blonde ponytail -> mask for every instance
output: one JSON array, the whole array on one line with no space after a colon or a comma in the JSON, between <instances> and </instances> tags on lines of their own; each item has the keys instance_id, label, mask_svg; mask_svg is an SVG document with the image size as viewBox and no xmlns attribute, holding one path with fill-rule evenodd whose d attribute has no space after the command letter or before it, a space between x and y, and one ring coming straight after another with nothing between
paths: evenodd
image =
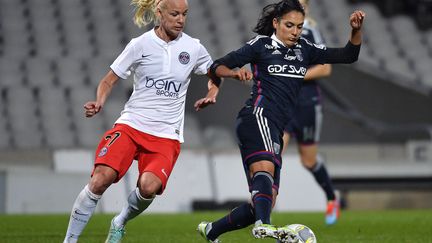
<instances>
[{"instance_id":1,"label":"blonde ponytail","mask_svg":"<svg viewBox=\"0 0 432 243\"><path fill-rule=\"evenodd\" d=\"M134 23L140 28L156 20L156 13L157 5L162 1L160 0L131 0L131 5L135 6L135 7Z\"/></svg>"}]
</instances>

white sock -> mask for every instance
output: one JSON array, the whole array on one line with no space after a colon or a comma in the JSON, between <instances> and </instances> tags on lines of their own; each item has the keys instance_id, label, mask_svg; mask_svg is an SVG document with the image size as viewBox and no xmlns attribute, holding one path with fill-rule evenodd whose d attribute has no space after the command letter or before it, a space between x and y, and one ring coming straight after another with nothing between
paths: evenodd
<instances>
[{"instance_id":1,"label":"white sock","mask_svg":"<svg viewBox=\"0 0 432 243\"><path fill-rule=\"evenodd\" d=\"M128 200L127 199L128 204L124 206L122 210L119 215L117 215L114 219L114 224L118 227L124 227L128 221L134 218L144 211L152 202L154 198L147 199L141 196L141 195L138 188L134 189L129 195Z\"/></svg>"},{"instance_id":2,"label":"white sock","mask_svg":"<svg viewBox=\"0 0 432 243\"><path fill-rule=\"evenodd\" d=\"M78 238L87 224L95 209L98 201L101 197L101 195L97 195L92 193L89 189L87 184L82 191L78 195L73 206L68 227L66 235L64 242L73 243L77 242Z\"/></svg>"}]
</instances>

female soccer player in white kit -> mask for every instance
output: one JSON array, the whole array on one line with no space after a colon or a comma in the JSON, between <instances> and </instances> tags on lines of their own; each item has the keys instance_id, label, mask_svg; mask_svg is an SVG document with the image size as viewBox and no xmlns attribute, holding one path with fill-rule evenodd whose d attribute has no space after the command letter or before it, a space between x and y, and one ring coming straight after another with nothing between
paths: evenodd
<instances>
[{"instance_id":1,"label":"female soccer player in white kit","mask_svg":"<svg viewBox=\"0 0 432 243\"><path fill-rule=\"evenodd\" d=\"M204 46L197 40L182 32L188 10L187 0L132 0L132 4L136 5L135 22L139 27L155 20L156 27L131 41L110 67L111 69L98 85L96 101L87 102L84 106L86 117L92 117L101 110L112 88L119 79L127 79L133 72L134 78L134 90L115 124L113 128L105 133L99 144L95 154L95 164L90 181L79 194L73 206L67 231L64 242L77 242L78 238L92 215L99 199L108 187L122 178L129 168L134 159L138 160L139 176L136 189L130 193L126 205L119 214L113 218L106 242L120 242L127 222L141 213L151 204L155 196L163 192L180 151L180 145L183 141L183 134L185 99L192 72L199 74L207 74L212 60ZM215 102L220 81L209 81L207 96L196 102L195 106L197 110ZM240 69L238 77L241 78Z\"/></svg>"}]
</instances>

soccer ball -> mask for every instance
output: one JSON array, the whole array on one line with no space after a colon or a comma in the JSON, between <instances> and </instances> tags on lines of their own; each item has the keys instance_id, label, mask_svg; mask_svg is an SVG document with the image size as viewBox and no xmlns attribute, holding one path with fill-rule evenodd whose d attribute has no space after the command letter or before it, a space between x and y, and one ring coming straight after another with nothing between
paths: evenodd
<instances>
[{"instance_id":1,"label":"soccer ball","mask_svg":"<svg viewBox=\"0 0 432 243\"><path fill-rule=\"evenodd\" d=\"M296 233L296 234L299 238L299 239L298 243L317 243L316 237L312 230L308 227L304 225L300 224L293 224L285 226L285 227L291 230ZM279 241L278 241L276 242L281 242Z\"/></svg>"}]
</instances>

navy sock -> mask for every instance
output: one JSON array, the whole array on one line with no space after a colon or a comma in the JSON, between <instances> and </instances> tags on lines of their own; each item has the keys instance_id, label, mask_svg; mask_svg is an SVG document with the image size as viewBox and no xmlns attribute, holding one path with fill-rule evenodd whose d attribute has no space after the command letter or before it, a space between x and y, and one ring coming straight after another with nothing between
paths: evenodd
<instances>
[{"instance_id":1,"label":"navy sock","mask_svg":"<svg viewBox=\"0 0 432 243\"><path fill-rule=\"evenodd\" d=\"M215 240L218 236L226 232L227 232L247 227L255 222L254 212L252 207L250 203L245 203L233 209L229 214L222 218L212 223L211 228L206 237L211 240Z\"/></svg>"},{"instance_id":2,"label":"navy sock","mask_svg":"<svg viewBox=\"0 0 432 243\"><path fill-rule=\"evenodd\" d=\"M328 201L333 200L335 200L335 195L333 186L330 178L326 168L323 162L319 160L317 160L317 162L315 166L311 169L310 170L318 184L321 186L325 193Z\"/></svg>"},{"instance_id":3,"label":"navy sock","mask_svg":"<svg viewBox=\"0 0 432 243\"><path fill-rule=\"evenodd\" d=\"M267 172L260 171L254 174L252 181L252 200L255 210L255 218L256 222L259 221L264 224L270 224L270 217L272 206L273 199L272 192L272 188L274 181L272 176Z\"/></svg>"}]
</instances>

